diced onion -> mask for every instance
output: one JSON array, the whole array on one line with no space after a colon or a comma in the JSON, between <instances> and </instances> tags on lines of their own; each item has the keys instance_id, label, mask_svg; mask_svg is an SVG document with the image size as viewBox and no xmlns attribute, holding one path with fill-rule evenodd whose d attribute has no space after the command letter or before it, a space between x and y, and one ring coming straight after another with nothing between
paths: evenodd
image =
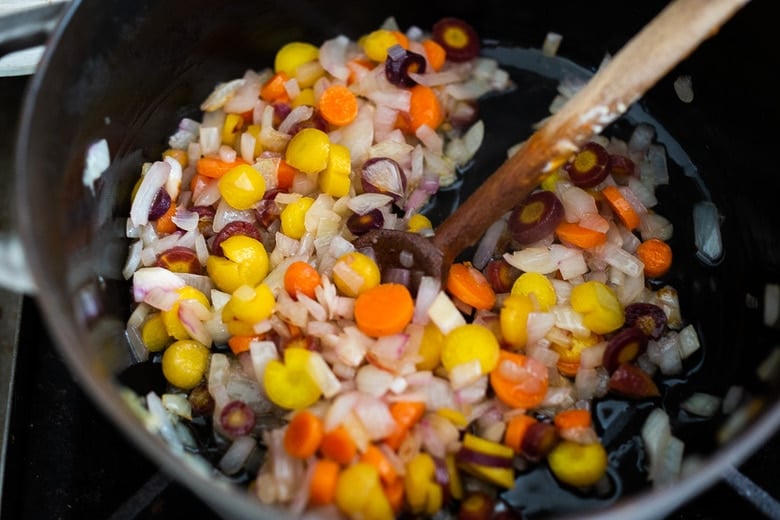
<instances>
[{"instance_id":1,"label":"diced onion","mask_svg":"<svg viewBox=\"0 0 780 520\"><path fill-rule=\"evenodd\" d=\"M721 404L721 399L713 395L701 392L696 392L692 394L681 403L681 408L692 414L703 417L711 417L717 413Z\"/></svg>"}]
</instances>

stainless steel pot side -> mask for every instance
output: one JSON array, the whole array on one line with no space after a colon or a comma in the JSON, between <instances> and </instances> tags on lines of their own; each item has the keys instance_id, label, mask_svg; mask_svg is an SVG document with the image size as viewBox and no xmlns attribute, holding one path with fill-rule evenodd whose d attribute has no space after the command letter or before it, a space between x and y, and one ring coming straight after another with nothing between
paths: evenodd
<instances>
[{"instance_id":1,"label":"stainless steel pot side","mask_svg":"<svg viewBox=\"0 0 780 520\"><path fill-rule=\"evenodd\" d=\"M248 68L259 69L271 63L276 49L292 40L319 42L340 33L355 37L377 27L387 16L395 16L402 28L414 24L425 28L446 14L470 20L485 38L538 48L549 30L565 36L559 53L592 70L663 7L666 2L548 2L528 3L454 0L421 2L404 0L387 3L299 0L214 2L202 0L135 1L74 0L54 30L41 63L27 90L16 149L16 222L47 324L73 373L102 411L168 474L182 482L227 518L280 518L280 510L260 506L241 490L219 482L173 454L159 438L148 433L120 396L115 376L132 361L123 335L130 304L128 285L120 274L128 242L123 238L130 193L142 162L159 157L168 136L183 116L198 117L197 107L216 83L240 76ZM723 216L724 259L715 266L697 262L692 242L678 245L684 314L695 322L706 347L701 371L713 387L724 391L732 384L765 394L767 404L755 421L736 438L711 453L700 469L671 488L633 495L593 514L599 518L658 518L710 486L766 441L780 424L780 408L775 389L756 381L755 370L778 338L758 319L764 284L778 280L778 219L768 211L777 182L768 160L772 142L759 130L780 117L777 103L769 103L768 75L778 60L760 27L769 27L768 2L755 1L747 7L646 96L644 103L686 150ZM112 163L91 190L81 181L87 146L100 139L107 139ZM678 101L671 86L676 74L692 74L696 98L689 106ZM681 236L690 236L689 201L680 198ZM495 166L485 165L486 176Z\"/></svg>"}]
</instances>

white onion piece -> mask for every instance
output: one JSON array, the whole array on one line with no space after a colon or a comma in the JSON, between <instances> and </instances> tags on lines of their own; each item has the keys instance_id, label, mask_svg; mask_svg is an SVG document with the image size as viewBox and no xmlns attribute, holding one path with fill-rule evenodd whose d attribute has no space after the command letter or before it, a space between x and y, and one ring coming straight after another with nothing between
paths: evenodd
<instances>
[{"instance_id":1,"label":"white onion piece","mask_svg":"<svg viewBox=\"0 0 780 520\"><path fill-rule=\"evenodd\" d=\"M211 311L200 302L193 299L185 299L180 302L177 314L179 320L191 338L209 347L212 342L212 338L204 324L204 322L212 318Z\"/></svg>"},{"instance_id":2,"label":"white onion piece","mask_svg":"<svg viewBox=\"0 0 780 520\"><path fill-rule=\"evenodd\" d=\"M692 77L689 75L679 75L674 82L673 87L679 99L685 103L689 103L693 101L694 97L692 82Z\"/></svg>"},{"instance_id":3,"label":"white onion piece","mask_svg":"<svg viewBox=\"0 0 780 520\"><path fill-rule=\"evenodd\" d=\"M201 105L201 110L208 112L212 112L218 110L223 107L226 102L234 95L245 82L244 78L240 78L224 83L219 83L206 99Z\"/></svg>"},{"instance_id":4,"label":"white onion piece","mask_svg":"<svg viewBox=\"0 0 780 520\"><path fill-rule=\"evenodd\" d=\"M555 324L555 315L550 312L532 312L528 314L527 325L527 338L528 344L533 345L543 338Z\"/></svg>"},{"instance_id":5,"label":"white onion piece","mask_svg":"<svg viewBox=\"0 0 780 520\"><path fill-rule=\"evenodd\" d=\"M690 324L680 330L678 336L681 359L685 359L695 352L701 347L697 333L693 325Z\"/></svg>"},{"instance_id":6,"label":"white onion piece","mask_svg":"<svg viewBox=\"0 0 780 520\"><path fill-rule=\"evenodd\" d=\"M341 131L338 141L334 141L347 147L350 151L350 155L353 165L362 164L368 156L368 152L374 141L373 109L370 105L366 104L359 109L358 115L352 123L341 129Z\"/></svg>"},{"instance_id":7,"label":"white onion piece","mask_svg":"<svg viewBox=\"0 0 780 520\"><path fill-rule=\"evenodd\" d=\"M235 438L218 462L219 469L226 475L233 475L237 473L243 468L256 446L256 441L252 436L246 435Z\"/></svg>"},{"instance_id":8,"label":"white onion piece","mask_svg":"<svg viewBox=\"0 0 780 520\"><path fill-rule=\"evenodd\" d=\"M325 41L320 47L318 57L320 63L324 70L341 81L345 81L349 78L350 70L347 66L347 50L350 43L349 38L344 35L340 35L336 37Z\"/></svg>"},{"instance_id":9,"label":"white onion piece","mask_svg":"<svg viewBox=\"0 0 780 520\"><path fill-rule=\"evenodd\" d=\"M660 240L667 241L672 237L673 231L673 223L661 215L653 212L649 212L640 216L640 224L639 229L642 240L647 240L651 238L656 238Z\"/></svg>"},{"instance_id":10,"label":"white onion piece","mask_svg":"<svg viewBox=\"0 0 780 520\"><path fill-rule=\"evenodd\" d=\"M130 279L137 268L138 269L141 265L141 254L143 247L143 243L139 240L133 242L129 248L127 257L122 271L123 277L126 280Z\"/></svg>"},{"instance_id":11,"label":"white onion piece","mask_svg":"<svg viewBox=\"0 0 780 520\"><path fill-rule=\"evenodd\" d=\"M180 122L177 131L169 137L168 143L170 147L174 149L187 150L194 142L198 138L200 123L188 118L183 118Z\"/></svg>"},{"instance_id":12,"label":"white onion piece","mask_svg":"<svg viewBox=\"0 0 780 520\"><path fill-rule=\"evenodd\" d=\"M643 153L647 151L650 146L655 135L655 130L652 125L645 123L640 123L634 127L634 128L628 142L628 147L631 152L636 153Z\"/></svg>"},{"instance_id":13,"label":"white onion piece","mask_svg":"<svg viewBox=\"0 0 780 520\"><path fill-rule=\"evenodd\" d=\"M243 78L244 82L225 103L224 110L228 113L241 114L252 110L258 100L260 89L265 81L270 78L270 70L263 74L258 74L251 70L247 70Z\"/></svg>"},{"instance_id":14,"label":"white onion piece","mask_svg":"<svg viewBox=\"0 0 780 520\"><path fill-rule=\"evenodd\" d=\"M440 279L430 276L423 276L418 285L418 289L415 300L415 308L412 323L424 325L429 321L429 309L438 296L441 288Z\"/></svg>"},{"instance_id":15,"label":"white onion piece","mask_svg":"<svg viewBox=\"0 0 780 520\"><path fill-rule=\"evenodd\" d=\"M390 90L374 90L366 93L366 97L372 101L377 105L389 107L398 111L407 112L409 111L411 96L410 91L403 89L397 88Z\"/></svg>"},{"instance_id":16,"label":"white onion piece","mask_svg":"<svg viewBox=\"0 0 780 520\"><path fill-rule=\"evenodd\" d=\"M295 125L312 117L313 112L313 108L302 104L301 106L295 107L284 119L280 124L278 130L283 133L290 133Z\"/></svg>"},{"instance_id":17,"label":"white onion piece","mask_svg":"<svg viewBox=\"0 0 780 520\"><path fill-rule=\"evenodd\" d=\"M359 397L353 410L365 429L369 439L371 441L382 439L395 431L397 424L391 413L387 404L381 400L373 396L359 392Z\"/></svg>"},{"instance_id":18,"label":"white onion piece","mask_svg":"<svg viewBox=\"0 0 780 520\"><path fill-rule=\"evenodd\" d=\"M415 134L425 147L433 153L440 154L443 152L444 140L437 132L426 124L422 124L416 131Z\"/></svg>"},{"instance_id":19,"label":"white onion piece","mask_svg":"<svg viewBox=\"0 0 780 520\"><path fill-rule=\"evenodd\" d=\"M594 368L602 366L604 353L606 349L607 343L605 340L590 347L588 347L582 350L580 358L580 365L586 368Z\"/></svg>"},{"instance_id":20,"label":"white onion piece","mask_svg":"<svg viewBox=\"0 0 780 520\"><path fill-rule=\"evenodd\" d=\"M552 32L548 32L545 37L542 47L542 54L545 56L552 57L556 55L558 51L560 44L562 40L562 35L558 33Z\"/></svg>"},{"instance_id":21,"label":"white onion piece","mask_svg":"<svg viewBox=\"0 0 780 520\"><path fill-rule=\"evenodd\" d=\"M152 422L152 431L160 434L169 445L173 451L178 452L183 451L183 446L181 440L176 432L170 416L165 409L159 396L153 392L149 392L146 396L147 407L150 413Z\"/></svg>"},{"instance_id":22,"label":"white onion piece","mask_svg":"<svg viewBox=\"0 0 780 520\"><path fill-rule=\"evenodd\" d=\"M576 186L559 183L556 187L556 192L565 210L565 218L567 222L578 222L585 214L597 214L598 210L593 196L583 189Z\"/></svg>"},{"instance_id":23,"label":"white onion piece","mask_svg":"<svg viewBox=\"0 0 780 520\"><path fill-rule=\"evenodd\" d=\"M558 269L563 280L571 280L585 274L588 270L587 264L581 251L575 251L575 253L565 257L558 261Z\"/></svg>"},{"instance_id":24,"label":"white onion piece","mask_svg":"<svg viewBox=\"0 0 780 520\"><path fill-rule=\"evenodd\" d=\"M647 159L650 165L651 170L653 174L653 181L655 185L669 184L669 177L666 150L663 145L657 144L651 144L647 152Z\"/></svg>"},{"instance_id":25,"label":"white onion piece","mask_svg":"<svg viewBox=\"0 0 780 520\"><path fill-rule=\"evenodd\" d=\"M643 273L644 265L638 258L624 250L609 243L606 243L593 248L594 255L606 262L609 265L619 270L628 276L633 277L638 277Z\"/></svg>"},{"instance_id":26,"label":"white onion piece","mask_svg":"<svg viewBox=\"0 0 780 520\"><path fill-rule=\"evenodd\" d=\"M138 362L146 361L149 357L149 352L142 338L141 334L140 325L131 325L128 323L125 333L133 358Z\"/></svg>"},{"instance_id":27,"label":"white onion piece","mask_svg":"<svg viewBox=\"0 0 780 520\"><path fill-rule=\"evenodd\" d=\"M228 163L232 163L236 160L237 154L236 150L232 146L224 145L220 145L218 151L218 155L221 161Z\"/></svg>"},{"instance_id":28,"label":"white onion piece","mask_svg":"<svg viewBox=\"0 0 780 520\"><path fill-rule=\"evenodd\" d=\"M428 316L445 335L458 326L467 324L465 319L453 302L445 292L440 290L428 309Z\"/></svg>"},{"instance_id":29,"label":"white onion piece","mask_svg":"<svg viewBox=\"0 0 780 520\"><path fill-rule=\"evenodd\" d=\"M628 187L645 208L651 208L657 205L658 201L652 189L650 189L636 177L632 176L628 180Z\"/></svg>"},{"instance_id":30,"label":"white onion piece","mask_svg":"<svg viewBox=\"0 0 780 520\"><path fill-rule=\"evenodd\" d=\"M482 270L487 264L492 257L498 242L503 233L506 228L506 220L501 218L490 225L483 236L478 245L473 257L472 262L475 268Z\"/></svg>"},{"instance_id":31,"label":"white onion piece","mask_svg":"<svg viewBox=\"0 0 780 520\"><path fill-rule=\"evenodd\" d=\"M544 274L548 274L557 270L557 263L551 258L550 251L547 247L528 247L511 253L505 253L503 257L509 264L523 271Z\"/></svg>"},{"instance_id":32,"label":"white onion piece","mask_svg":"<svg viewBox=\"0 0 780 520\"><path fill-rule=\"evenodd\" d=\"M376 397L381 397L388 392L396 377L389 372L373 365L367 364L360 368L357 372L355 378L355 382L358 390L366 394Z\"/></svg>"},{"instance_id":33,"label":"white onion piece","mask_svg":"<svg viewBox=\"0 0 780 520\"><path fill-rule=\"evenodd\" d=\"M711 417L717 413L721 404L721 399L716 396L702 392L694 392L681 403L681 408L692 414L703 417Z\"/></svg>"},{"instance_id":34,"label":"white onion piece","mask_svg":"<svg viewBox=\"0 0 780 520\"><path fill-rule=\"evenodd\" d=\"M265 369L268 363L272 360L278 360L279 356L275 345L272 341L260 340L255 341L251 341L249 346L250 356L255 377L258 382L262 382L264 378Z\"/></svg>"},{"instance_id":35,"label":"white onion piece","mask_svg":"<svg viewBox=\"0 0 780 520\"><path fill-rule=\"evenodd\" d=\"M178 293L157 287L153 287L144 297L143 302L157 309L164 311L171 309L178 299Z\"/></svg>"},{"instance_id":36,"label":"white onion piece","mask_svg":"<svg viewBox=\"0 0 780 520\"><path fill-rule=\"evenodd\" d=\"M682 361L678 333L674 331L670 331L657 340L649 340L647 347L647 354L651 361L657 365L663 374L668 375L675 375L682 372Z\"/></svg>"},{"instance_id":37,"label":"white onion piece","mask_svg":"<svg viewBox=\"0 0 780 520\"><path fill-rule=\"evenodd\" d=\"M463 71L466 69L453 67L437 72L430 72L422 74L410 72L408 76L418 83L427 86L432 87L456 83L462 81L465 77Z\"/></svg>"},{"instance_id":38,"label":"white onion piece","mask_svg":"<svg viewBox=\"0 0 780 520\"><path fill-rule=\"evenodd\" d=\"M717 208L712 202L706 201L699 201L694 206L693 213L695 244L697 249L697 257L701 260L708 264L713 264L720 260L723 253L723 249L720 230L720 216Z\"/></svg>"},{"instance_id":39,"label":"white onion piece","mask_svg":"<svg viewBox=\"0 0 780 520\"><path fill-rule=\"evenodd\" d=\"M255 222L255 214L253 210L238 210L229 205L223 198L219 203L216 209L212 225L214 231L218 232L230 222L239 221L247 222L251 223Z\"/></svg>"},{"instance_id":40,"label":"white onion piece","mask_svg":"<svg viewBox=\"0 0 780 520\"><path fill-rule=\"evenodd\" d=\"M221 196L219 189L219 183L214 180L208 182L202 190L197 195L193 201L194 205L199 206L210 206L220 200Z\"/></svg>"},{"instance_id":41,"label":"white onion piece","mask_svg":"<svg viewBox=\"0 0 780 520\"><path fill-rule=\"evenodd\" d=\"M155 161L151 166L143 177L140 184L133 201L130 212L130 219L134 226L140 226L145 225L148 221L148 216L154 200L158 192L167 182L171 167L167 162L159 161Z\"/></svg>"},{"instance_id":42,"label":"white onion piece","mask_svg":"<svg viewBox=\"0 0 780 520\"><path fill-rule=\"evenodd\" d=\"M341 389L341 383L331 369L327 363L320 354L316 352L311 352L307 366L307 371L312 378L317 384L326 400L336 395Z\"/></svg>"},{"instance_id":43,"label":"white onion piece","mask_svg":"<svg viewBox=\"0 0 780 520\"><path fill-rule=\"evenodd\" d=\"M652 467L649 477L653 480L654 486L661 487L669 486L679 479L681 471L684 448L684 443L679 439L671 435L666 444L661 451L654 467Z\"/></svg>"},{"instance_id":44,"label":"white onion piece","mask_svg":"<svg viewBox=\"0 0 780 520\"><path fill-rule=\"evenodd\" d=\"M176 393L166 393L161 396L162 404L168 411L180 417L190 420L192 419L192 408L186 394Z\"/></svg>"},{"instance_id":45,"label":"white onion piece","mask_svg":"<svg viewBox=\"0 0 780 520\"><path fill-rule=\"evenodd\" d=\"M434 411L445 408L457 409L454 392L448 381L438 377L433 377L427 385L427 396L426 405L427 409Z\"/></svg>"},{"instance_id":46,"label":"white onion piece","mask_svg":"<svg viewBox=\"0 0 780 520\"><path fill-rule=\"evenodd\" d=\"M606 395L608 386L609 374L602 368L588 368L580 366L577 371L575 378L575 389L577 394L577 398L581 400L588 400Z\"/></svg>"},{"instance_id":47,"label":"white onion piece","mask_svg":"<svg viewBox=\"0 0 780 520\"><path fill-rule=\"evenodd\" d=\"M178 206L174 215L171 220L179 228L188 232L191 232L198 229L198 226L200 218L197 212L187 210L182 206ZM194 236L192 236L192 245L194 245Z\"/></svg>"},{"instance_id":48,"label":"white onion piece","mask_svg":"<svg viewBox=\"0 0 780 520\"><path fill-rule=\"evenodd\" d=\"M165 186L166 191L170 196L172 201L178 199L181 187L183 175L182 167L178 160L169 156L164 159L166 163L170 165L170 171ZM181 200L179 204L185 204Z\"/></svg>"},{"instance_id":49,"label":"white onion piece","mask_svg":"<svg viewBox=\"0 0 780 520\"><path fill-rule=\"evenodd\" d=\"M450 370L448 375L452 388L457 391L474 383L482 376L482 370L480 361L475 359L470 361L459 364L455 366Z\"/></svg>"},{"instance_id":50,"label":"white onion piece","mask_svg":"<svg viewBox=\"0 0 780 520\"><path fill-rule=\"evenodd\" d=\"M161 289L167 291L174 291L184 286L185 282L178 276L174 273L161 267L146 267L137 270L133 275L133 297L136 302L143 301L148 294L153 289Z\"/></svg>"},{"instance_id":51,"label":"white onion piece","mask_svg":"<svg viewBox=\"0 0 780 520\"><path fill-rule=\"evenodd\" d=\"M283 151L291 138L288 134L280 132L273 127L274 107L270 105L266 105L263 109L261 117L261 128L259 138L264 148L270 151L277 152Z\"/></svg>"},{"instance_id":52,"label":"white onion piece","mask_svg":"<svg viewBox=\"0 0 780 520\"><path fill-rule=\"evenodd\" d=\"M493 88L490 82L483 78L471 78L465 81L457 83L451 83L444 87L444 93L457 100L475 100L488 93Z\"/></svg>"},{"instance_id":53,"label":"white onion piece","mask_svg":"<svg viewBox=\"0 0 780 520\"><path fill-rule=\"evenodd\" d=\"M218 153L221 145L221 141L220 128L213 126L201 126L199 133L200 138L199 138L201 149L201 153L204 155L213 155Z\"/></svg>"},{"instance_id":54,"label":"white onion piece","mask_svg":"<svg viewBox=\"0 0 780 520\"><path fill-rule=\"evenodd\" d=\"M110 164L110 154L108 144L105 138L100 140L90 145L87 150L85 157L85 166L83 171L82 180L83 184L94 192L94 184L101 176L104 171L107 170Z\"/></svg>"},{"instance_id":55,"label":"white onion piece","mask_svg":"<svg viewBox=\"0 0 780 520\"><path fill-rule=\"evenodd\" d=\"M756 373L759 379L769 384L772 384L777 381L780 374L780 347L776 346L767 356L756 369Z\"/></svg>"}]
</instances>

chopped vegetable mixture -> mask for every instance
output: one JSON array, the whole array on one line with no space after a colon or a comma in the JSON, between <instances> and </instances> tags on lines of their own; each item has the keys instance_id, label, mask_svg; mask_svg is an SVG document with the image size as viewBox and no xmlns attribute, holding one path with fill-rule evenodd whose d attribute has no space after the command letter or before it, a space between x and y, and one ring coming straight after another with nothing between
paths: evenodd
<instances>
[{"instance_id":1,"label":"chopped vegetable mixture","mask_svg":"<svg viewBox=\"0 0 780 520\"><path fill-rule=\"evenodd\" d=\"M351 241L373 228L394 228L429 236L436 231L421 211L438 190L455 182L481 145L484 129L477 102L481 96L513 88L509 76L494 60L481 57L478 35L466 21L446 17L428 30L412 27L402 32L393 21L353 42L344 34L319 44L295 41L279 49L272 66L217 86L202 106L202 120L183 119L162 158L144 165L134 193L126 232L132 243L125 270L137 305L128 323L128 336L139 359L159 364L169 387L164 396L142 395L153 425L173 444L188 445L175 426L188 421L209 425L220 454L214 465L227 476L245 474L249 490L259 501L295 512L316 511L353 518L389 519L401 514L430 515L444 509L472 518L488 518L523 467L545 463L561 485L587 494L607 482L608 455L592 422L592 400L607 395L649 400L659 395L654 374L672 375L699 345L694 330L684 326L675 291L662 280L672 264L671 223L653 211L655 186L663 180L646 167L649 141L641 148L617 138L596 137L486 234L473 259L454 263L445 281L420 274L411 265L382 272L370 250L356 250ZM653 461L650 478L668 474Z\"/></svg>"}]
</instances>

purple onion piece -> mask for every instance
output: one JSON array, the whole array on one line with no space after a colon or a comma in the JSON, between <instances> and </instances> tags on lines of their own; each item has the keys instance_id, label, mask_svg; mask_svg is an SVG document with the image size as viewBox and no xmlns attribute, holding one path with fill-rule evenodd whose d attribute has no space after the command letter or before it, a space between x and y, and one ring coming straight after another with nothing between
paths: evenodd
<instances>
[{"instance_id":1,"label":"purple onion piece","mask_svg":"<svg viewBox=\"0 0 780 520\"><path fill-rule=\"evenodd\" d=\"M391 196L396 203L405 197L407 182L406 176L400 165L394 159L383 157L370 158L365 162L361 170L361 181L364 192L379 193Z\"/></svg>"}]
</instances>

